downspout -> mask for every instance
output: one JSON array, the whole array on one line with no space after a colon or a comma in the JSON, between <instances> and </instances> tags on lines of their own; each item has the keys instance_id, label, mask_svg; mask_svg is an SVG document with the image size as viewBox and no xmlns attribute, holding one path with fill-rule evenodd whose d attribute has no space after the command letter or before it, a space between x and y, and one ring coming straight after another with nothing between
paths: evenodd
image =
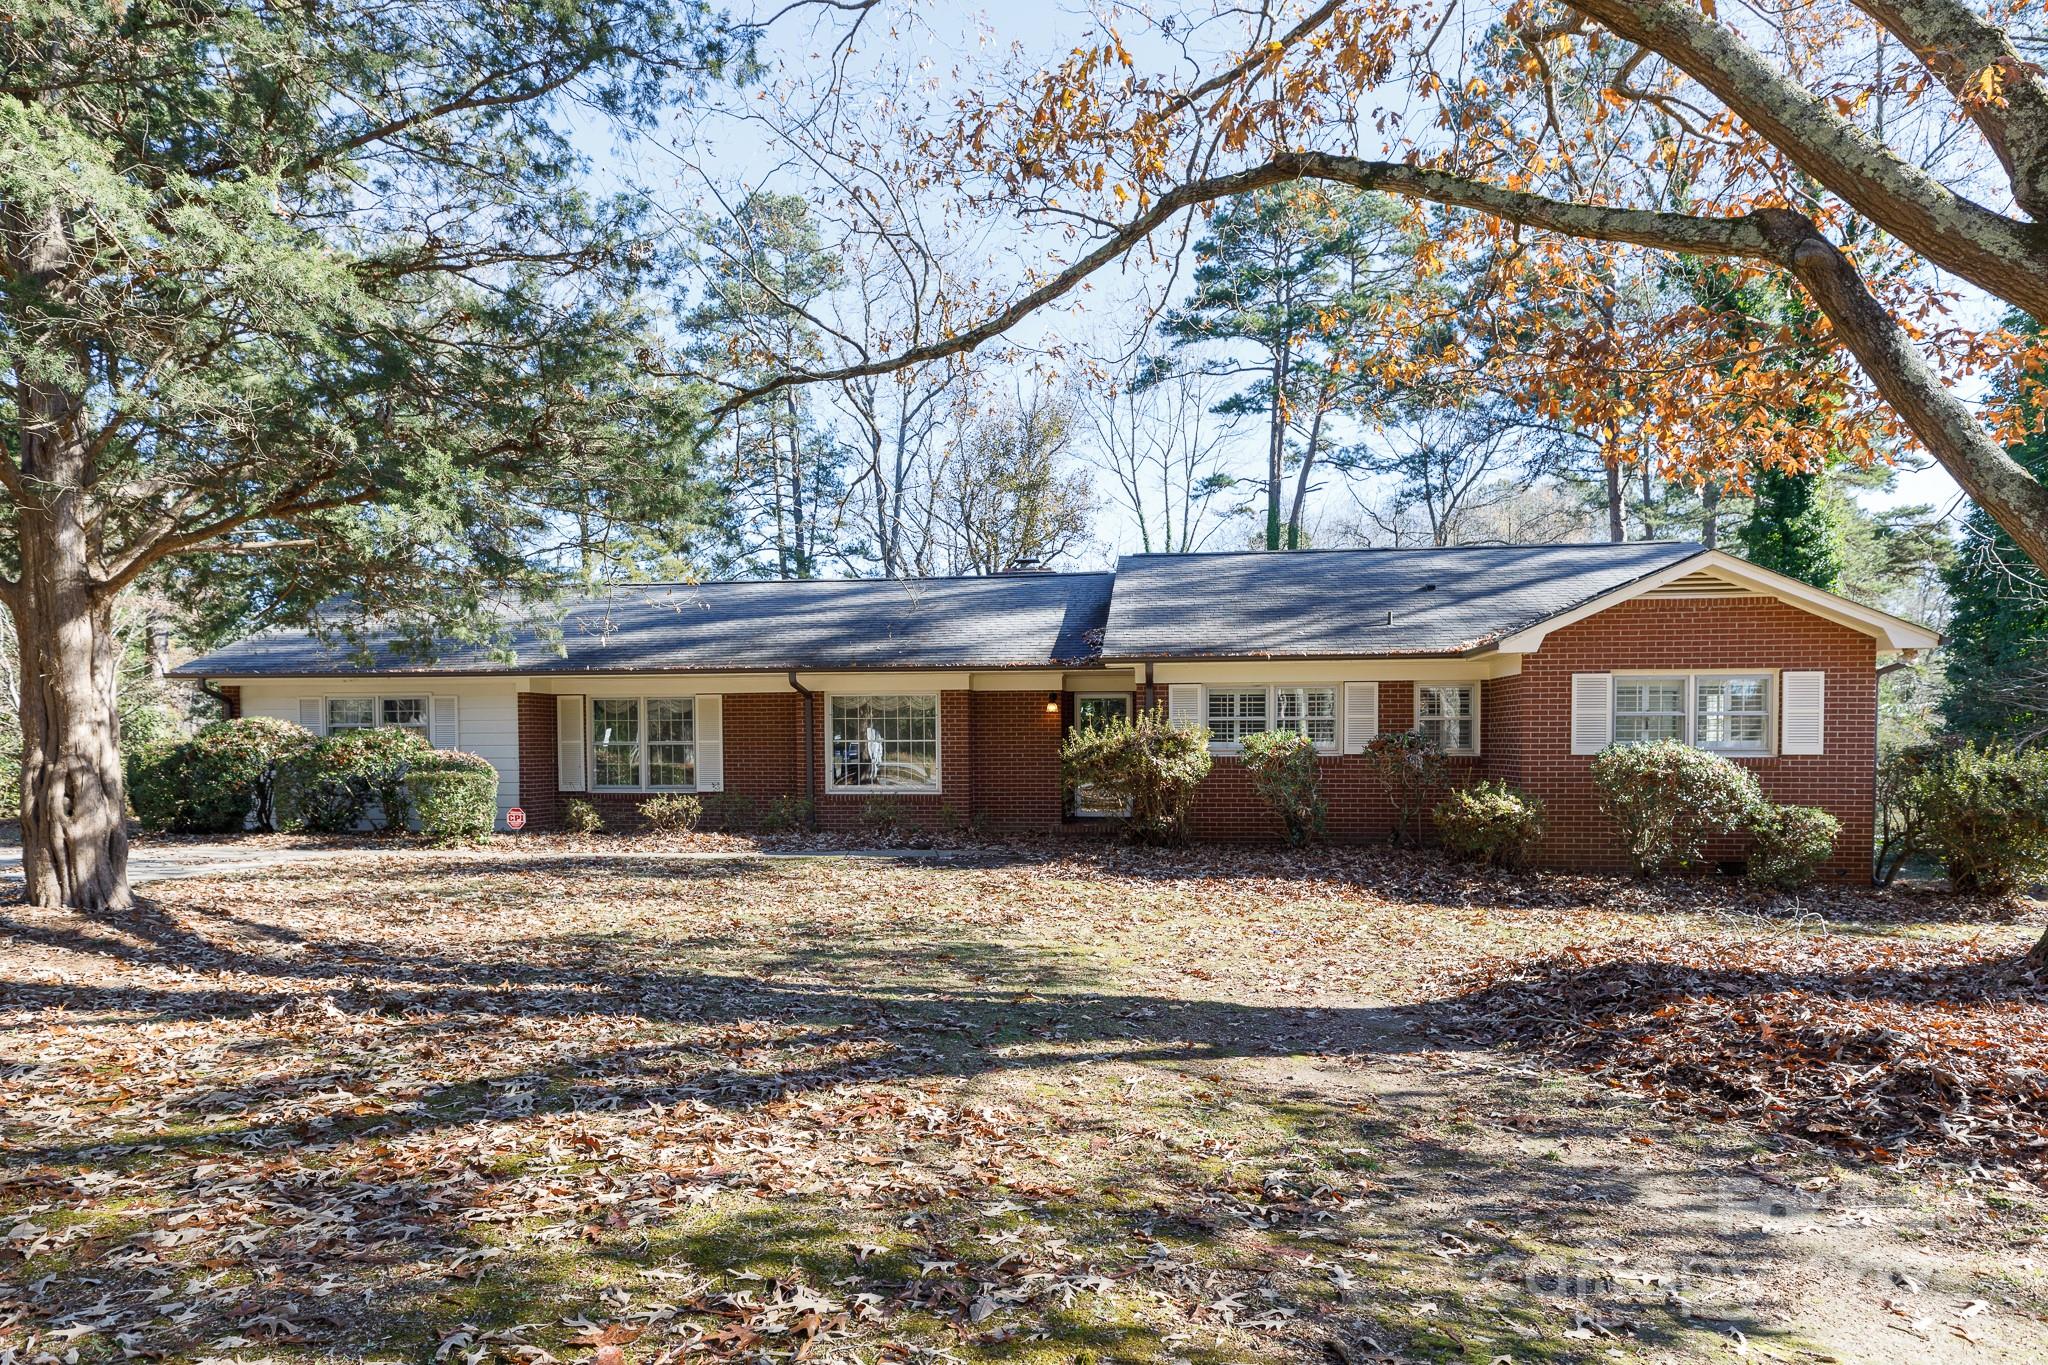
<instances>
[{"instance_id":1,"label":"downspout","mask_svg":"<svg viewBox=\"0 0 2048 1365\"><path fill-rule=\"evenodd\" d=\"M792 669L786 674L789 685L803 698L806 790L807 826L814 832L817 827L817 799L816 766L818 739L815 727L815 694L799 682L796 671Z\"/></svg>"},{"instance_id":2,"label":"downspout","mask_svg":"<svg viewBox=\"0 0 2048 1365\"><path fill-rule=\"evenodd\" d=\"M221 704L224 716L238 708L230 704L229 700L216 683L209 679L201 678L196 681L197 688L204 694L212 698Z\"/></svg>"}]
</instances>

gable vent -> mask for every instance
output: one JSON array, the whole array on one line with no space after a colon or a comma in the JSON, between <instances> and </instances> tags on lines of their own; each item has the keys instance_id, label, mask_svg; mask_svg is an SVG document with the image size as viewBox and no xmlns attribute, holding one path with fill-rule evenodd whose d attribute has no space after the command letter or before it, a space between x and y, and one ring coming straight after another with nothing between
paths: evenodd
<instances>
[{"instance_id":1,"label":"gable vent","mask_svg":"<svg viewBox=\"0 0 2048 1365\"><path fill-rule=\"evenodd\" d=\"M1643 596L1654 597L1740 597L1756 595L1750 589L1710 571L1700 569L1646 592Z\"/></svg>"}]
</instances>

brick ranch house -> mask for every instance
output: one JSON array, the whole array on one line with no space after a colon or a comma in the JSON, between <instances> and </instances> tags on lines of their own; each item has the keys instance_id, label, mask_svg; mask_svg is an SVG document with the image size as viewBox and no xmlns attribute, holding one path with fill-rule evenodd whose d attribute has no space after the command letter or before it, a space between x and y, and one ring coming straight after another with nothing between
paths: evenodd
<instances>
[{"instance_id":1,"label":"brick ranch house","mask_svg":"<svg viewBox=\"0 0 2048 1365\"><path fill-rule=\"evenodd\" d=\"M885 810L906 825L966 824L1012 834L1102 829L1102 800L1063 789L1058 753L1064 731L1091 718L1155 704L1212 732L1216 765L1196 798L1195 834L1216 839L1276 838L1281 827L1251 792L1236 754L1241 735L1269 727L1304 731L1319 745L1333 837L1357 841L1386 835L1392 814L1357 755L1377 732L1423 730L1439 741L1462 778L1499 777L1547 803L1546 864L1597 869L1621 864L1622 849L1597 810L1588 765L1608 745L1671 736L1726 755L1751 769L1772 799L1822 806L1843 822L1832 875L1866 876L1873 824L1878 657L1934 647L1929 630L1691 543L1125 556L1114 573L1022 573L980 578L633 585L572 602L548 626L522 628L505 653L455 649L431 661L280 630L242 640L178 670L219 689L236 713L292 719L321 734L368 726L412 726L441 747L469 749L498 768L500 810L522 806L533 829L559 827L569 798L589 799L616 828L654 791L703 793L709 819L745 828L780 799L808 796L818 825L843 830Z\"/></svg>"}]
</instances>

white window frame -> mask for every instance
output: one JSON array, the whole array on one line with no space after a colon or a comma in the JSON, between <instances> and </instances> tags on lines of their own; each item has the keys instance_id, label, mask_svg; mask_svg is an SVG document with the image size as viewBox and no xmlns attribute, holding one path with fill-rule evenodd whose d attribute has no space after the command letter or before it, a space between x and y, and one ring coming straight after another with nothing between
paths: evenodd
<instances>
[{"instance_id":1,"label":"white window frame","mask_svg":"<svg viewBox=\"0 0 2048 1365\"><path fill-rule=\"evenodd\" d=\"M1776 750L1777 689L1775 672L1753 671L1698 672L1691 676L1688 689L1688 710L1690 742L1697 748L1726 757L1772 757ZM1698 739L1699 721L1698 692L1703 684L1722 683L1757 679L1763 683L1763 703L1760 741L1754 745L1723 743L1707 744Z\"/></svg>"},{"instance_id":2,"label":"white window frame","mask_svg":"<svg viewBox=\"0 0 2048 1365\"><path fill-rule=\"evenodd\" d=\"M1201 703L1201 720L1204 727L1211 729L1212 739L1208 747L1212 754L1231 755L1241 753L1243 747L1238 739L1218 740L1213 738L1215 732L1211 724L1210 702L1213 695L1219 692L1237 694L1257 693L1264 697L1265 708L1263 729L1268 731L1273 728L1274 713L1272 691L1269 685L1246 684L1203 685Z\"/></svg>"},{"instance_id":3,"label":"white window frame","mask_svg":"<svg viewBox=\"0 0 2048 1365\"><path fill-rule=\"evenodd\" d=\"M1413 729L1416 734L1423 733L1422 695L1425 688L1454 688L1469 689L1472 701L1470 721L1472 740L1470 747L1446 748L1441 751L1450 757L1476 757L1480 755L1482 743L1482 722L1483 686L1479 680L1424 680L1415 681L1412 695Z\"/></svg>"},{"instance_id":4,"label":"white window frame","mask_svg":"<svg viewBox=\"0 0 2048 1365\"><path fill-rule=\"evenodd\" d=\"M697 774L701 736L695 694L656 694L645 696L589 696L584 699L583 709L587 738L587 786L590 791L604 793L695 793L698 789L696 782L686 785L654 785L649 782L650 765L648 707L649 702L680 702L688 705L691 717L690 763L693 775ZM635 742L637 782L631 785L601 784L597 781L598 725L595 708L601 703L631 703L635 706L636 728Z\"/></svg>"},{"instance_id":5,"label":"white window frame","mask_svg":"<svg viewBox=\"0 0 2048 1365\"><path fill-rule=\"evenodd\" d=\"M1780 670L1771 669L1719 669L1688 671L1661 669L1616 670L1612 675L1609 696L1610 745L1621 746L1623 742L1618 737L1618 715L1616 685L1624 681L1647 679L1678 682L1682 685L1684 712L1680 742L1727 758L1770 758L1778 756ZM1763 741L1759 746L1706 745L1698 741L1698 688L1703 683L1756 679L1764 683Z\"/></svg>"},{"instance_id":6,"label":"white window frame","mask_svg":"<svg viewBox=\"0 0 2048 1365\"><path fill-rule=\"evenodd\" d=\"M1338 753L1342 741L1344 721L1342 683L1321 683L1315 684L1288 683L1274 685L1269 689L1268 708L1269 730L1285 730L1289 733L1307 734L1307 693L1317 691L1330 693L1332 736L1328 741L1314 740L1313 744L1316 754L1331 755ZM1300 693L1302 698L1301 730L1282 725L1281 698L1282 693Z\"/></svg>"},{"instance_id":7,"label":"white window frame","mask_svg":"<svg viewBox=\"0 0 2048 1365\"><path fill-rule=\"evenodd\" d=\"M321 700L322 735L329 735L367 729L393 728L414 730L431 744L432 740L432 694L401 693L388 695L336 694L323 696ZM388 701L418 701L421 705L423 718L419 727L387 725L383 719L384 703ZM336 728L332 721L332 704L337 701L350 702L369 701L372 721L368 726L349 725Z\"/></svg>"},{"instance_id":8,"label":"white window frame","mask_svg":"<svg viewBox=\"0 0 2048 1365\"><path fill-rule=\"evenodd\" d=\"M1609 714L1609 741L1611 746L1619 747L1648 742L1643 740L1625 741L1620 738L1621 710L1619 706L1619 688L1626 683L1673 683L1679 691L1678 731L1677 740L1690 744L1694 684L1692 675L1682 672L1626 672L1612 675L1610 679ZM1637 712L1634 715L1661 715L1665 713Z\"/></svg>"},{"instance_id":9,"label":"white window frame","mask_svg":"<svg viewBox=\"0 0 2048 1365\"><path fill-rule=\"evenodd\" d=\"M889 797L942 794L944 769L944 705L941 693L926 689L897 690L831 693L824 694L822 741L825 789L828 794L836 794ZM933 779L928 786L888 786L842 785L832 781L833 705L838 700L855 700L874 697L928 698L932 701L934 718Z\"/></svg>"}]
</instances>

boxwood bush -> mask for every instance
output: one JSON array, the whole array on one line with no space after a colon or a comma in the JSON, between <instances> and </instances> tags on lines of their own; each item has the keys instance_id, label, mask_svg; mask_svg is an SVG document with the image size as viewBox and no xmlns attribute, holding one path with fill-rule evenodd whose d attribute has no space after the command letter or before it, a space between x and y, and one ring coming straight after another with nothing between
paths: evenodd
<instances>
[{"instance_id":1,"label":"boxwood bush","mask_svg":"<svg viewBox=\"0 0 2048 1365\"><path fill-rule=\"evenodd\" d=\"M1910 823L1918 849L1941 862L1955 891L2004 896L2048 878L2048 749L2015 750L2005 745L1965 743L1926 757L1907 781L1904 799L1913 812Z\"/></svg>"},{"instance_id":2,"label":"boxwood bush","mask_svg":"<svg viewBox=\"0 0 2048 1365\"><path fill-rule=\"evenodd\" d=\"M1451 790L1431 811L1444 847L1455 855L1509 870L1525 865L1540 844L1544 828L1544 805L1540 800L1498 781L1485 781Z\"/></svg>"},{"instance_id":3,"label":"boxwood bush","mask_svg":"<svg viewBox=\"0 0 2048 1365\"><path fill-rule=\"evenodd\" d=\"M1707 841L1713 836L1741 832L1764 799L1753 774L1729 760L1676 740L1610 748L1593 760L1592 771L1602 812L1619 824L1633 864L1645 876L1696 867L1704 860Z\"/></svg>"},{"instance_id":4,"label":"boxwood bush","mask_svg":"<svg viewBox=\"0 0 2048 1365\"><path fill-rule=\"evenodd\" d=\"M1363 756L1367 770L1387 796L1393 811L1393 842L1419 847L1423 837L1423 821L1448 780L1449 765L1437 742L1417 732L1386 732L1366 743Z\"/></svg>"},{"instance_id":5,"label":"boxwood bush","mask_svg":"<svg viewBox=\"0 0 2048 1365\"><path fill-rule=\"evenodd\" d=\"M413 731L394 727L348 731L327 737L279 764L276 791L277 828L342 834L366 825L375 830L404 829L409 821L405 774L433 750L426 740Z\"/></svg>"},{"instance_id":6,"label":"boxwood bush","mask_svg":"<svg viewBox=\"0 0 2048 1365\"><path fill-rule=\"evenodd\" d=\"M263 717L250 717L212 722L188 738L166 738L142 742L124 755L125 782L136 818L148 830L182 833L231 833L243 831L253 821L259 829L270 825L274 776L280 766L311 750L317 742L312 733L289 721Z\"/></svg>"},{"instance_id":7,"label":"boxwood bush","mask_svg":"<svg viewBox=\"0 0 2048 1365\"><path fill-rule=\"evenodd\" d=\"M1321 790L1314 743L1307 735L1286 731L1265 731L1244 736L1241 748L1243 763L1254 791L1283 819L1290 843L1301 845L1325 835L1327 827L1327 805Z\"/></svg>"},{"instance_id":8,"label":"boxwood bush","mask_svg":"<svg viewBox=\"0 0 2048 1365\"><path fill-rule=\"evenodd\" d=\"M1748 879L1760 885L1791 892L1811 884L1833 851L1841 826L1837 818L1820 808L1762 802L1751 813L1749 827L1752 841L1747 870Z\"/></svg>"},{"instance_id":9,"label":"boxwood bush","mask_svg":"<svg viewBox=\"0 0 2048 1365\"><path fill-rule=\"evenodd\" d=\"M1063 775L1070 786L1092 786L1124 800L1130 810L1123 826L1128 836L1138 842L1171 843L1186 839L1187 817L1195 790L1213 767L1208 748L1210 733L1206 728L1173 726L1162 707L1152 707L1133 717L1072 730L1062 747Z\"/></svg>"},{"instance_id":10,"label":"boxwood bush","mask_svg":"<svg viewBox=\"0 0 2048 1365\"><path fill-rule=\"evenodd\" d=\"M455 750L434 750L413 762L403 778L408 806L421 834L436 843L473 842L489 838L495 826L498 777L493 765L479 756Z\"/></svg>"},{"instance_id":11,"label":"boxwood bush","mask_svg":"<svg viewBox=\"0 0 2048 1365\"><path fill-rule=\"evenodd\" d=\"M638 810L650 831L657 834L669 835L690 833L698 826L704 814L703 802L698 796L681 793L666 793L653 796L640 804Z\"/></svg>"}]
</instances>

